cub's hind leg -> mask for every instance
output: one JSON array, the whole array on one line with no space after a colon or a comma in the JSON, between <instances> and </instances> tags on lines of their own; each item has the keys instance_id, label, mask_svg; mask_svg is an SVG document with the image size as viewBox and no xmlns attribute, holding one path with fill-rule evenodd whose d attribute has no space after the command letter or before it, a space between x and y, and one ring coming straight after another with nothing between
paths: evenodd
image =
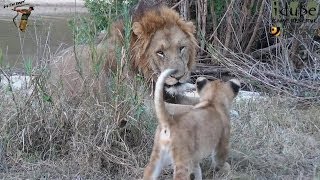
<instances>
[{"instance_id":1,"label":"cub's hind leg","mask_svg":"<svg viewBox=\"0 0 320 180\"><path fill-rule=\"evenodd\" d=\"M165 162L164 161L164 157L162 157L163 153L161 153L159 146L155 146L152 151L150 159L148 164L147 165L144 170L143 177L144 180L154 180L158 178L159 174L160 174Z\"/></svg>"},{"instance_id":2,"label":"cub's hind leg","mask_svg":"<svg viewBox=\"0 0 320 180\"><path fill-rule=\"evenodd\" d=\"M193 162L189 153L188 150L183 150L180 148L176 148L173 152L172 154L174 167L174 175L173 179L176 180L190 180L191 178L195 176L194 172L193 174L194 168Z\"/></svg>"},{"instance_id":3,"label":"cub's hind leg","mask_svg":"<svg viewBox=\"0 0 320 180\"><path fill-rule=\"evenodd\" d=\"M142 178L146 180L153 179L157 179L157 178L161 172L162 168L172 163L171 148L171 139L170 130L168 127L164 127L158 126L156 132L154 140L154 144L153 149L149 162L144 171L144 178Z\"/></svg>"},{"instance_id":4,"label":"cub's hind leg","mask_svg":"<svg viewBox=\"0 0 320 180\"><path fill-rule=\"evenodd\" d=\"M194 180L202 180L202 174L201 170L200 165L199 163L194 163L193 173L194 175Z\"/></svg>"},{"instance_id":5,"label":"cub's hind leg","mask_svg":"<svg viewBox=\"0 0 320 180\"><path fill-rule=\"evenodd\" d=\"M170 129L166 128L162 128L158 125L155 136L154 140L154 144L150 159L148 164L144 170L144 174L143 179L146 180L157 179L157 178L161 172L162 168L172 163L172 157L170 151L170 139L171 141L170 134Z\"/></svg>"},{"instance_id":6,"label":"cub's hind leg","mask_svg":"<svg viewBox=\"0 0 320 180\"><path fill-rule=\"evenodd\" d=\"M226 142L220 142L216 150L215 156L214 156L212 160L213 160L216 172L217 171L218 171L223 168L226 162L229 150L228 148L228 144L230 143Z\"/></svg>"},{"instance_id":7,"label":"cub's hind leg","mask_svg":"<svg viewBox=\"0 0 320 180\"><path fill-rule=\"evenodd\" d=\"M215 171L220 171L220 169L222 173L228 173L230 170L230 166L226 161L228 156L229 150L229 142L230 132L230 128L225 128L223 133L217 146L215 154L213 151L212 160L214 164Z\"/></svg>"},{"instance_id":8,"label":"cub's hind leg","mask_svg":"<svg viewBox=\"0 0 320 180\"><path fill-rule=\"evenodd\" d=\"M191 167L189 162L185 161L186 162L182 162L174 163L174 175L173 180L189 180L193 178L194 177L195 177L194 173L192 171L192 167Z\"/></svg>"}]
</instances>

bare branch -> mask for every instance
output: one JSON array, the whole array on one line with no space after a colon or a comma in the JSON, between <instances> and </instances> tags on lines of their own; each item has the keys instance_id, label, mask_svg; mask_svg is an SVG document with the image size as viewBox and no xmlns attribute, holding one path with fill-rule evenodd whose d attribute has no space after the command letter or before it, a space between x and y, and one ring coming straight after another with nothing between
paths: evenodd
<instances>
[{"instance_id":1,"label":"bare branch","mask_svg":"<svg viewBox=\"0 0 320 180\"><path fill-rule=\"evenodd\" d=\"M252 45L256 37L257 33L257 32L262 21L263 12L265 3L265 0L263 0L261 5L258 18L256 24L254 28L253 33L251 36L250 40L246 48L244 53L248 53L251 48Z\"/></svg>"}]
</instances>

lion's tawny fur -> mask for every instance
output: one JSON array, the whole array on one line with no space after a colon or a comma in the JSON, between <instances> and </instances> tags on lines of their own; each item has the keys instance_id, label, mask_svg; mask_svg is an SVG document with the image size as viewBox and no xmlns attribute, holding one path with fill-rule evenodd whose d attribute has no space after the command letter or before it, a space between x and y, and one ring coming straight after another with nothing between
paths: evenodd
<instances>
[{"instance_id":1,"label":"lion's tawny fur","mask_svg":"<svg viewBox=\"0 0 320 180\"><path fill-rule=\"evenodd\" d=\"M130 39L130 55L129 59L126 58L124 50L124 25L123 20L118 20L112 24L108 33L96 46L88 45L75 46L75 52L72 46L61 53L51 61L51 74L50 81L54 88L53 93L64 91L67 97L71 97L76 96L81 93L86 85L95 92L101 91L107 81L108 75L112 72L121 71L124 80L131 79L136 74L141 74L149 85L150 91L159 74L165 69L170 68L174 68L178 70L178 74L166 82L170 85L184 83L188 80L193 65L195 61L196 49L195 28L193 24L182 19L177 12L165 6L160 5L151 7L145 7L139 5L132 14L132 29ZM159 56L160 50L163 56Z\"/></svg>"},{"instance_id":2,"label":"lion's tawny fur","mask_svg":"<svg viewBox=\"0 0 320 180\"><path fill-rule=\"evenodd\" d=\"M189 57L190 61L188 63L188 67L191 68L195 62L194 58L196 54L196 40L193 34L195 33L195 28L192 22L187 22L182 19L177 12L165 6L161 6L160 8L156 8L154 9L138 15L137 16L133 25L133 31L135 35L132 36L132 48L132 54L136 57L133 57L134 62L133 66L137 69L142 67L146 67L144 74L149 77L152 75L148 71L150 67L148 59L148 55L146 50L148 45L151 40L151 38L156 31L161 30L165 28L170 28L176 26L181 29L185 34L186 32L187 37L190 41Z\"/></svg>"}]
</instances>

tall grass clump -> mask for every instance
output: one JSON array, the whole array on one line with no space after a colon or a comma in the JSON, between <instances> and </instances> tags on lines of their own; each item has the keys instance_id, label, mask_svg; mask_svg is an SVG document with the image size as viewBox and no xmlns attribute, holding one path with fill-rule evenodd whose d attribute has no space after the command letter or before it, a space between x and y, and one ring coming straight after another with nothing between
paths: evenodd
<instances>
[{"instance_id":1,"label":"tall grass clump","mask_svg":"<svg viewBox=\"0 0 320 180\"><path fill-rule=\"evenodd\" d=\"M69 25L73 28L74 32L75 39L77 44L90 43L95 42L97 36L101 31L107 32L111 23L118 19L123 18L130 18L130 9L123 8L123 4L125 4L129 7L131 7L139 1L135 0L128 1L124 0L108 1L102 0L85 0L85 5L89 12L89 16L75 16L74 19L69 21Z\"/></svg>"},{"instance_id":2,"label":"tall grass clump","mask_svg":"<svg viewBox=\"0 0 320 180\"><path fill-rule=\"evenodd\" d=\"M2 67L4 62L3 53L1 47L0 49L0 67Z\"/></svg>"},{"instance_id":3,"label":"tall grass clump","mask_svg":"<svg viewBox=\"0 0 320 180\"><path fill-rule=\"evenodd\" d=\"M24 67L27 74L33 77L29 89L31 93L24 96L20 96L13 92L17 98L1 91L0 96L6 100L0 102L0 129L0 160L0 177L5 179L16 178L47 178L51 179L60 178L118 179L137 178L141 175L141 168L145 165L151 145L151 136L155 128L155 119L149 107L144 106L144 98L146 94L144 82L140 78L124 81L120 67L108 77L108 81L99 97L94 94L90 93L90 85L76 101L64 101L62 97L58 102L52 98L47 88L48 66L43 64L41 66L33 65L30 61L26 61ZM125 23L125 44L117 49L117 60L126 62L129 58L128 51L130 41L131 25L131 20L129 12L129 3L116 2L102 6L104 15L120 13ZM80 43L74 43L77 49L77 44L86 43L92 51L96 51L96 47L92 41L92 33L102 29L101 24L106 25L102 28L108 27L110 20L101 22L96 19L103 17L90 16L83 24L72 23L75 35L75 41ZM91 68L96 72L97 78L102 74L102 69L97 62L101 61L94 55L91 60L95 62ZM86 3L90 12L98 10L93 8L98 1L87 1ZM58 92L60 97L67 96L62 92ZM98 3L106 3L104 0ZM118 8L115 12L114 7ZM16 102L18 106L14 107Z\"/></svg>"}]
</instances>

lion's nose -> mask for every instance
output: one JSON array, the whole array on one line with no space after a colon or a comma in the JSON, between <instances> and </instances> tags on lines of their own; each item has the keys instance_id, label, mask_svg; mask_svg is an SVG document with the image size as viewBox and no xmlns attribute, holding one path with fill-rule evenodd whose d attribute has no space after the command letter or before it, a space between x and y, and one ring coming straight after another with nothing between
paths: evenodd
<instances>
[{"instance_id":1,"label":"lion's nose","mask_svg":"<svg viewBox=\"0 0 320 180\"><path fill-rule=\"evenodd\" d=\"M179 72L176 73L171 75L170 77L171 77L179 81L182 77L183 79L183 77L185 74L184 73L180 74L179 73Z\"/></svg>"},{"instance_id":2,"label":"lion's nose","mask_svg":"<svg viewBox=\"0 0 320 180\"><path fill-rule=\"evenodd\" d=\"M180 76L176 76L173 78L177 78L175 79L179 80L184 76L182 75Z\"/></svg>"}]
</instances>

